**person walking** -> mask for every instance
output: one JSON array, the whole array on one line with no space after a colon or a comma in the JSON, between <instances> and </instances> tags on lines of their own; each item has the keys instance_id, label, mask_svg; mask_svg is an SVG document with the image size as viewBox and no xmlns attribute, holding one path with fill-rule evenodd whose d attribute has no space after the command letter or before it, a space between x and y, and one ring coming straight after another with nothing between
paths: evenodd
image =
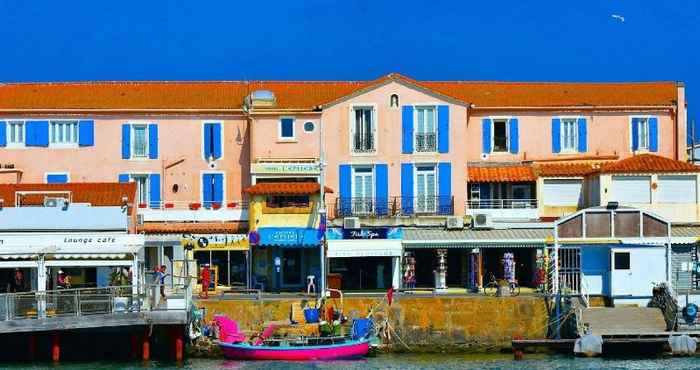
<instances>
[{"instance_id":1,"label":"person walking","mask_svg":"<svg viewBox=\"0 0 700 370\"><path fill-rule=\"evenodd\" d=\"M167 273L167 268L165 265L161 265L159 269L157 269L156 274L156 283L159 285L161 300L166 300L165 289L165 279L168 274Z\"/></svg>"},{"instance_id":2,"label":"person walking","mask_svg":"<svg viewBox=\"0 0 700 370\"><path fill-rule=\"evenodd\" d=\"M201 286L201 290L199 296L201 298L208 299L208 292L211 281L211 274L210 269L208 264L204 264L202 269L200 273Z\"/></svg>"}]
</instances>

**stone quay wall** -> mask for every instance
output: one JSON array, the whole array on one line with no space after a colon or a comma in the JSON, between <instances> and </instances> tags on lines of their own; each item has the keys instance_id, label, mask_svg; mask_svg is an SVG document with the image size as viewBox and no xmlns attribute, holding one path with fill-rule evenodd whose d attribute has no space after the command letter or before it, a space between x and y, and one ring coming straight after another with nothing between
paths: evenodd
<instances>
[{"instance_id":1,"label":"stone quay wall","mask_svg":"<svg viewBox=\"0 0 700 370\"><path fill-rule=\"evenodd\" d=\"M375 307L373 317L378 324L387 320L392 328L388 349L395 351L424 351L428 352L451 351L497 351L509 348L512 337L533 338L545 338L547 333L548 312L546 300L540 297L423 297L404 295L395 297L391 307L385 304L377 305L382 299L372 298L344 297L344 314L349 317L365 317L371 309ZM262 301L250 300L220 300L214 299L197 301L196 306L206 308L207 320L211 320L214 314L224 314L238 321L242 330L260 331L264 322L289 319L291 304L301 299L279 299ZM338 305L339 301L330 299L331 304Z\"/></svg>"}]
</instances>

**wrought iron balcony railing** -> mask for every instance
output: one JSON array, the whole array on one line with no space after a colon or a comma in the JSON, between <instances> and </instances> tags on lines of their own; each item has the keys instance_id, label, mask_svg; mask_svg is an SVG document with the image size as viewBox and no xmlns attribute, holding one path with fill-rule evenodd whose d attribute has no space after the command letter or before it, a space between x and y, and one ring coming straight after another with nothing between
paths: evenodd
<instances>
[{"instance_id":1,"label":"wrought iron balcony railing","mask_svg":"<svg viewBox=\"0 0 700 370\"><path fill-rule=\"evenodd\" d=\"M364 197L360 198L342 197L337 198L333 207L334 211L332 216L339 217L375 217L398 216L435 215L454 215L454 200L452 196L420 196L418 197L376 197L372 198Z\"/></svg>"},{"instance_id":2,"label":"wrought iron balcony railing","mask_svg":"<svg viewBox=\"0 0 700 370\"><path fill-rule=\"evenodd\" d=\"M415 152L437 152L437 147L436 134L434 133L415 133Z\"/></svg>"},{"instance_id":3,"label":"wrought iron balcony railing","mask_svg":"<svg viewBox=\"0 0 700 370\"><path fill-rule=\"evenodd\" d=\"M358 134L354 134L353 137L353 142L352 149L353 153L371 153L376 151L375 144L375 139L374 135L370 134L363 134L365 135Z\"/></svg>"}]
</instances>

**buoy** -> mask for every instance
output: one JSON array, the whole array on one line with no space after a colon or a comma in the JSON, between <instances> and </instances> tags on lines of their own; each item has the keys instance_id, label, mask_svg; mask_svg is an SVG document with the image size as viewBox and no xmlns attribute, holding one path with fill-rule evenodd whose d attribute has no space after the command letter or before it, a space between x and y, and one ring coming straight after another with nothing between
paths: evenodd
<instances>
[{"instance_id":1,"label":"buoy","mask_svg":"<svg viewBox=\"0 0 700 370\"><path fill-rule=\"evenodd\" d=\"M685 356L688 355L694 355L696 351L697 347L697 343L694 338L693 338L688 335L684 334L685 335L670 336L668 340L669 345L671 349L672 354L675 355Z\"/></svg>"},{"instance_id":2,"label":"buoy","mask_svg":"<svg viewBox=\"0 0 700 370\"><path fill-rule=\"evenodd\" d=\"M603 351L602 350L603 341L602 336L598 336L590 334L586 334L575 341L574 350L574 354L581 355L589 357L593 357L601 355Z\"/></svg>"}]
</instances>

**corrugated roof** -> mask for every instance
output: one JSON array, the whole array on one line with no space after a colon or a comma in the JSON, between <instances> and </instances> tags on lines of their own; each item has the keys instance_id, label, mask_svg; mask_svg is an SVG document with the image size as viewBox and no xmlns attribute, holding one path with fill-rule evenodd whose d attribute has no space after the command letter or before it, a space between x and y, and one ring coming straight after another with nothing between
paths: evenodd
<instances>
[{"instance_id":1,"label":"corrugated roof","mask_svg":"<svg viewBox=\"0 0 700 370\"><path fill-rule=\"evenodd\" d=\"M0 184L0 199L4 199L4 207L15 207L15 196L17 192L45 192L50 191L71 192L72 200L73 203L87 203L93 206L121 206L123 197L127 197L129 205L133 205L136 189L136 183L77 183L55 184L30 183L28 184ZM43 195L35 195L22 198L22 204L27 205L36 205L43 204Z\"/></svg>"},{"instance_id":2,"label":"corrugated roof","mask_svg":"<svg viewBox=\"0 0 700 370\"><path fill-rule=\"evenodd\" d=\"M300 195L314 194L320 192L320 186L318 183L306 182L281 182L279 183L259 183L253 186L244 189L244 192L253 195L279 194ZM326 186L324 191L327 193L333 193L332 189Z\"/></svg>"},{"instance_id":3,"label":"corrugated roof","mask_svg":"<svg viewBox=\"0 0 700 370\"><path fill-rule=\"evenodd\" d=\"M536 181L536 177L531 166L505 166L501 167L468 167L468 180L471 182L527 182Z\"/></svg>"},{"instance_id":4,"label":"corrugated roof","mask_svg":"<svg viewBox=\"0 0 700 370\"><path fill-rule=\"evenodd\" d=\"M147 222L137 227L137 231L149 234L165 234L188 233L199 233L203 234L212 233L236 233L244 231L243 227L246 223L236 222L194 222L172 223Z\"/></svg>"},{"instance_id":5,"label":"corrugated roof","mask_svg":"<svg viewBox=\"0 0 700 370\"><path fill-rule=\"evenodd\" d=\"M433 229L404 229L403 234L403 241L462 241L466 242L471 241L481 241L488 242L489 240L540 241L544 242L545 238L553 235L553 228L512 228L510 229L499 229L477 230L471 229L455 230Z\"/></svg>"},{"instance_id":6,"label":"corrugated roof","mask_svg":"<svg viewBox=\"0 0 700 370\"><path fill-rule=\"evenodd\" d=\"M274 93L277 101L276 109L311 109L337 100L354 93L380 85L392 80L402 81L464 103L474 104L476 108L491 107L548 107L571 106L670 106L677 100L677 86L675 82L607 83L515 82L473 81L417 81L396 73L392 73L371 81L119 81L35 83L14 83L0 84L0 110L22 109L43 110L61 109L82 110L100 109L111 110L187 109L206 110L237 110L242 108L246 96L255 90L269 90Z\"/></svg>"},{"instance_id":7,"label":"corrugated roof","mask_svg":"<svg viewBox=\"0 0 700 370\"><path fill-rule=\"evenodd\" d=\"M700 238L700 225L672 225L671 230L672 237L679 237Z\"/></svg>"},{"instance_id":8,"label":"corrugated roof","mask_svg":"<svg viewBox=\"0 0 700 370\"><path fill-rule=\"evenodd\" d=\"M700 167L694 165L689 163L668 158L652 154L641 154L615 162L601 164L600 173L640 173L673 172L700 172Z\"/></svg>"}]
</instances>

